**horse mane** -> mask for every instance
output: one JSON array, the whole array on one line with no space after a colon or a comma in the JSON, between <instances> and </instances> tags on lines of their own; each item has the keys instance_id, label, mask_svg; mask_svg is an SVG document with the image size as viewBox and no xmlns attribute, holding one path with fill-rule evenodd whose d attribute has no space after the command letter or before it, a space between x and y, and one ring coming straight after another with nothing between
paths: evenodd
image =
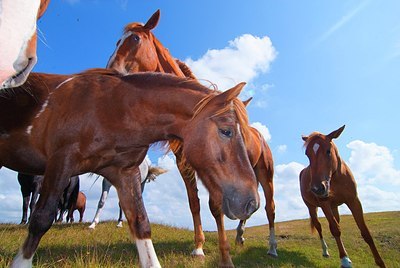
<instances>
[{"instance_id":1,"label":"horse mane","mask_svg":"<svg viewBox=\"0 0 400 268\"><path fill-rule=\"evenodd\" d=\"M100 75L117 76L122 76L121 74L116 71L112 69L96 68L90 68L92 69L88 69L76 74L77 75Z\"/></svg>"},{"instance_id":2,"label":"horse mane","mask_svg":"<svg viewBox=\"0 0 400 268\"><path fill-rule=\"evenodd\" d=\"M193 79L197 79L195 75L194 75L192 71L187 64L183 62L178 59L175 59L175 61L178 65L180 69L183 73L185 76L186 77Z\"/></svg>"},{"instance_id":3,"label":"horse mane","mask_svg":"<svg viewBox=\"0 0 400 268\"><path fill-rule=\"evenodd\" d=\"M125 34L131 31L141 31L145 30L143 28L144 25L142 23L136 22L132 22L134 23L130 23L125 26L123 32Z\"/></svg>"}]
</instances>

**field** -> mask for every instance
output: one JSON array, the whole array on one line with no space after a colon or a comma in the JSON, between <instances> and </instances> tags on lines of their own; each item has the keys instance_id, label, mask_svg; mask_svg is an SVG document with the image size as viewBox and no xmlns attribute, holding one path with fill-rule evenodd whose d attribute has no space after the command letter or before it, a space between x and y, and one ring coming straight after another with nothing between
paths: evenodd
<instances>
[{"instance_id":1,"label":"field","mask_svg":"<svg viewBox=\"0 0 400 268\"><path fill-rule=\"evenodd\" d=\"M136 249L129 236L126 224L123 228L116 228L114 222L101 223L95 230L87 229L88 223L54 225L43 238L33 261L34 267L139 267ZM244 247L234 246L235 229L228 231L228 236L231 242L231 253L234 264L239 267L339 267L338 253L335 242L329 232L326 219L322 217L321 221L331 257L327 258L322 258L319 239L317 234L311 234L308 220L299 220L277 223L276 228L279 258L272 258L266 255L267 249L268 225L247 228L245 234L246 241ZM206 257L203 261L191 258L190 253L193 248L193 231L155 224L152 227L152 239L162 267L217 267L219 254L217 236L217 232L206 232L206 243L204 248ZM400 212L385 212L381 213L370 213L365 215L367 223L376 244L388 268L400 267ZM368 246L363 240L351 216L341 216L341 222L343 242L355 267L376 267ZM7 267L27 234L27 227L23 226L7 224L0 224L0 267Z\"/></svg>"}]
</instances>

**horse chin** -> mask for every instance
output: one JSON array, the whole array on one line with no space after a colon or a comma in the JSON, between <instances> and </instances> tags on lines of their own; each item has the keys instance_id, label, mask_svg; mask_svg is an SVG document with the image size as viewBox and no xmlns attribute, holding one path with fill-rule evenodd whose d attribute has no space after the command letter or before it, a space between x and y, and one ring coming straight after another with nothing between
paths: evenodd
<instances>
[{"instance_id":1,"label":"horse chin","mask_svg":"<svg viewBox=\"0 0 400 268\"><path fill-rule=\"evenodd\" d=\"M22 85L25 82L36 63L37 61L37 57L32 57L28 59L27 64L26 66L17 73L10 78L5 81L1 86L2 89L7 88L17 87Z\"/></svg>"},{"instance_id":2,"label":"horse chin","mask_svg":"<svg viewBox=\"0 0 400 268\"><path fill-rule=\"evenodd\" d=\"M223 212L229 219L234 220L238 219L238 217L234 214L230 208L229 201L227 198L223 198L222 208Z\"/></svg>"}]
</instances>

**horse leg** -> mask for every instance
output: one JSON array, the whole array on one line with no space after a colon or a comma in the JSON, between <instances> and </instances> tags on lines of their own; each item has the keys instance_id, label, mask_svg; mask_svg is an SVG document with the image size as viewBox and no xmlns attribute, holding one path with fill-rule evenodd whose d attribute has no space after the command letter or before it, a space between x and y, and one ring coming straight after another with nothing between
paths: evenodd
<instances>
[{"instance_id":1,"label":"horse leg","mask_svg":"<svg viewBox=\"0 0 400 268\"><path fill-rule=\"evenodd\" d=\"M88 227L91 229L95 229L96 226L99 222L99 218L105 204L105 202L107 198L111 187L111 183L105 178L103 178L102 187L102 193L100 199L98 203L98 207L94 218L90 226Z\"/></svg>"},{"instance_id":2,"label":"horse leg","mask_svg":"<svg viewBox=\"0 0 400 268\"><path fill-rule=\"evenodd\" d=\"M30 212L29 221L31 217L34 210L39 196L41 185L41 184L36 183L33 190L31 199L30 204Z\"/></svg>"},{"instance_id":3,"label":"horse leg","mask_svg":"<svg viewBox=\"0 0 400 268\"><path fill-rule=\"evenodd\" d=\"M201 220L200 215L200 201L198 197L198 190L195 175L186 174L188 173L180 170L186 189L193 222L194 228L194 234L195 248L192 252L191 255L198 258L203 259L205 256L203 249L203 245L205 242L205 237L202 228Z\"/></svg>"},{"instance_id":4,"label":"horse leg","mask_svg":"<svg viewBox=\"0 0 400 268\"><path fill-rule=\"evenodd\" d=\"M246 220L240 220L240 221L236 229L237 233L235 241L236 246L237 245L243 245L244 243L245 238L243 236L245 229Z\"/></svg>"},{"instance_id":5,"label":"horse leg","mask_svg":"<svg viewBox=\"0 0 400 268\"><path fill-rule=\"evenodd\" d=\"M274 196L273 173L273 163L268 163L264 162L264 158L260 158L260 160L254 168L257 180L259 181L263 189L264 194L266 202L265 208L269 224L269 249L267 254L274 257L278 257L277 250L277 241L276 241L274 224L275 216L275 204L273 196Z\"/></svg>"},{"instance_id":6,"label":"horse leg","mask_svg":"<svg viewBox=\"0 0 400 268\"><path fill-rule=\"evenodd\" d=\"M63 191L68 184L70 165L62 161L60 163L59 159L63 159L65 154L61 153L57 153L48 161L44 179L42 191L31 218L28 229L29 231L28 235L20 250L12 262L11 267L15 268L28 267L32 267L32 259L42 237L50 228L56 213L59 200Z\"/></svg>"},{"instance_id":7,"label":"horse leg","mask_svg":"<svg viewBox=\"0 0 400 268\"><path fill-rule=\"evenodd\" d=\"M321 206L322 209L329 223L329 227L331 233L335 239L338 247L340 259L341 259L341 266L344 267L352 267L352 264L350 258L349 258L342 241L341 238L341 232L340 227L329 204L327 203Z\"/></svg>"},{"instance_id":8,"label":"horse leg","mask_svg":"<svg viewBox=\"0 0 400 268\"><path fill-rule=\"evenodd\" d=\"M310 221L312 229L316 229L319 235L320 240L322 249L322 256L327 258L330 257L328 250L328 247L323 237L322 231L322 227L318 219L317 212L317 207L315 206L309 205L311 204L306 203L308 208L310 217Z\"/></svg>"},{"instance_id":9,"label":"horse leg","mask_svg":"<svg viewBox=\"0 0 400 268\"><path fill-rule=\"evenodd\" d=\"M209 201L209 205L211 212L215 219L217 226L218 233L219 243L220 256L219 267L234 267L234 266L229 253L230 249L230 246L225 232L224 223L224 216L221 210L221 205L216 203L214 199L210 198Z\"/></svg>"},{"instance_id":10,"label":"horse leg","mask_svg":"<svg viewBox=\"0 0 400 268\"><path fill-rule=\"evenodd\" d=\"M22 215L22 218L20 224L22 225L27 223L27 219L28 219L27 215L28 213L28 209L30 198L30 193L27 195L23 193L22 195L23 197ZM32 213L32 209L31 208L30 214Z\"/></svg>"},{"instance_id":11,"label":"horse leg","mask_svg":"<svg viewBox=\"0 0 400 268\"><path fill-rule=\"evenodd\" d=\"M80 217L79 222L80 224L83 220L83 217L85 210L86 205L84 203L83 205L79 210Z\"/></svg>"},{"instance_id":12,"label":"horse leg","mask_svg":"<svg viewBox=\"0 0 400 268\"><path fill-rule=\"evenodd\" d=\"M161 267L156 255L151 238L151 228L143 202L140 183L141 180L139 168L123 170L119 169L108 168L107 173L113 176L112 183L116 187L121 207L125 214L132 237L135 241L138 250L141 267Z\"/></svg>"},{"instance_id":13,"label":"horse leg","mask_svg":"<svg viewBox=\"0 0 400 268\"><path fill-rule=\"evenodd\" d=\"M360 201L357 196L352 202L347 203L347 205L351 211L358 227L361 232L362 237L369 246L371 250L375 260L375 263L380 267L386 267L376 247L372 237L364 219L362 206Z\"/></svg>"},{"instance_id":14,"label":"horse leg","mask_svg":"<svg viewBox=\"0 0 400 268\"><path fill-rule=\"evenodd\" d=\"M118 222L116 226L120 228L124 226L123 225L122 222L123 224L122 216L123 216L121 207L120 203L118 203L119 207L119 213Z\"/></svg>"}]
</instances>

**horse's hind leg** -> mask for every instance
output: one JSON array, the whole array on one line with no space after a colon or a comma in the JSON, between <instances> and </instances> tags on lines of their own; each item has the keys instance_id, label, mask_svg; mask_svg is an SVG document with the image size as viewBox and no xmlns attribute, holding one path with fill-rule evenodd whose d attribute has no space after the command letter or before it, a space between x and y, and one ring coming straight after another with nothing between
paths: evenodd
<instances>
[{"instance_id":1,"label":"horse's hind leg","mask_svg":"<svg viewBox=\"0 0 400 268\"><path fill-rule=\"evenodd\" d=\"M28 210L30 198L30 193L27 195L23 194L23 199L22 214L22 218L20 224L26 224L28 220ZM32 209L30 212L31 215L32 211Z\"/></svg>"},{"instance_id":2,"label":"horse's hind leg","mask_svg":"<svg viewBox=\"0 0 400 268\"><path fill-rule=\"evenodd\" d=\"M237 233L235 241L236 245L243 245L245 240L243 236L245 229L246 220L240 220L238 225L236 229Z\"/></svg>"},{"instance_id":3,"label":"horse's hind leg","mask_svg":"<svg viewBox=\"0 0 400 268\"><path fill-rule=\"evenodd\" d=\"M41 182L39 183L36 182L34 186L30 203L30 212L29 221L31 217L36 205L39 195L41 186Z\"/></svg>"},{"instance_id":4,"label":"horse's hind leg","mask_svg":"<svg viewBox=\"0 0 400 268\"><path fill-rule=\"evenodd\" d=\"M139 255L141 267L161 267L156 255L151 238L151 231L149 222L142 198L140 182L141 181L139 168L125 170L110 168L106 168L108 169L103 171L108 174L111 182L116 187L121 206L125 214L129 227L131 235L135 240Z\"/></svg>"},{"instance_id":5,"label":"horse's hind leg","mask_svg":"<svg viewBox=\"0 0 400 268\"><path fill-rule=\"evenodd\" d=\"M311 205L306 203L309 211L311 227L313 231L314 227L317 231L319 235L320 240L322 249L322 256L325 257L329 257L328 247L323 237L321 224L320 223L318 219L317 212L317 207Z\"/></svg>"},{"instance_id":6,"label":"horse's hind leg","mask_svg":"<svg viewBox=\"0 0 400 268\"><path fill-rule=\"evenodd\" d=\"M119 214L118 221L116 226L120 228L123 227L123 222L122 218L123 216L122 209L120 203L118 203L119 207Z\"/></svg>"},{"instance_id":7,"label":"horse's hind leg","mask_svg":"<svg viewBox=\"0 0 400 268\"><path fill-rule=\"evenodd\" d=\"M98 203L98 207L96 213L92 222L89 228L94 229L99 222L99 218L105 204L105 202L108 196L108 194L112 185L106 178L103 178L102 185L102 193Z\"/></svg>"},{"instance_id":8,"label":"horse's hind leg","mask_svg":"<svg viewBox=\"0 0 400 268\"><path fill-rule=\"evenodd\" d=\"M50 228L55 217L56 212L61 193L68 183L69 174L66 174L65 170L70 170L65 163L48 161L43 186L40 197L37 203L29 224L29 232L27 237L19 252L11 264L11 267L19 268L24 267L32 267L32 259L42 237ZM63 155L55 155L53 159L62 159Z\"/></svg>"},{"instance_id":9,"label":"horse's hind leg","mask_svg":"<svg viewBox=\"0 0 400 268\"><path fill-rule=\"evenodd\" d=\"M362 206L358 198L356 197L353 201L353 202L347 204L352 213L357 225L361 232L362 237L369 246L373 254L375 261L376 264L380 267L385 267L385 265L376 247L372 237L366 224L364 219Z\"/></svg>"},{"instance_id":10,"label":"horse's hind leg","mask_svg":"<svg viewBox=\"0 0 400 268\"><path fill-rule=\"evenodd\" d=\"M260 183L263 189L264 194L266 202L265 208L269 224L269 246L268 255L275 257L278 257L277 250L277 241L276 241L274 224L275 218L275 204L273 196L274 196L273 173L274 173L273 169L272 156L268 163L264 162L262 157L255 167L255 171L257 179Z\"/></svg>"}]
</instances>

